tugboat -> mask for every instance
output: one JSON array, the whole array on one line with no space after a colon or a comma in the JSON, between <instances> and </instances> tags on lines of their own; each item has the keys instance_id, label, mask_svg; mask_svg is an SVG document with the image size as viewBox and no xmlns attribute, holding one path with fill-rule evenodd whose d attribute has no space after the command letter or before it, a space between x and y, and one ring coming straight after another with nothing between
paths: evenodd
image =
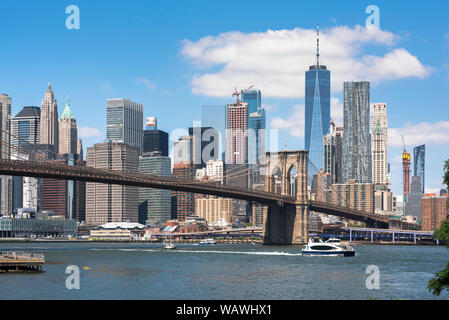
<instances>
[{"instance_id":1,"label":"tugboat","mask_svg":"<svg viewBox=\"0 0 449 320\"><path fill-rule=\"evenodd\" d=\"M302 255L321 256L345 256L343 257L355 256L355 251L352 247L345 245L341 244L340 239L332 238L324 242L319 238L310 238L307 245L302 250Z\"/></svg>"}]
</instances>

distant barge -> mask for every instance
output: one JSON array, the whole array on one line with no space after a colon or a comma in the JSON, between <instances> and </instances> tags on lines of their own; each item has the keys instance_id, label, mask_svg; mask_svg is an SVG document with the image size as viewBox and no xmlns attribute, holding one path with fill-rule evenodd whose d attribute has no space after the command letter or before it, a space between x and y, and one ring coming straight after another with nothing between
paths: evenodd
<instances>
[{"instance_id":1,"label":"distant barge","mask_svg":"<svg viewBox=\"0 0 449 320\"><path fill-rule=\"evenodd\" d=\"M34 272L38 273L42 272L42 268L45 263L45 258L43 254L30 253L24 252L14 252L11 251L7 252L0 252L0 273L13 272Z\"/></svg>"}]
</instances>

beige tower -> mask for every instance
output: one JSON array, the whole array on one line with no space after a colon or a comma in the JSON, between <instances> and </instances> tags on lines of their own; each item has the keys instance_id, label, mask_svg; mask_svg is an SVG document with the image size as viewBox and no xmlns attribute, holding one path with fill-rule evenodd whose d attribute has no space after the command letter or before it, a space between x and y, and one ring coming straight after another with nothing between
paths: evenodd
<instances>
[{"instance_id":1,"label":"beige tower","mask_svg":"<svg viewBox=\"0 0 449 320\"><path fill-rule=\"evenodd\" d=\"M10 159L11 152L11 148L9 146L10 141L11 121L11 107L12 99L6 94L0 94L0 143L0 159ZM12 176L0 176L0 213L4 215L8 215L12 213Z\"/></svg>"},{"instance_id":2,"label":"beige tower","mask_svg":"<svg viewBox=\"0 0 449 320\"><path fill-rule=\"evenodd\" d=\"M87 224L96 226L110 222L138 222L138 187L130 186L114 185L99 183L92 183L88 182L86 185L86 220ZM87 166L102 169L123 171L138 172L138 157L139 149L126 144L111 142L105 143L98 143L87 149Z\"/></svg>"},{"instance_id":3,"label":"beige tower","mask_svg":"<svg viewBox=\"0 0 449 320\"><path fill-rule=\"evenodd\" d=\"M59 154L77 154L78 150L77 128L76 120L71 111L70 106L69 100L67 97L67 103L62 116L59 120Z\"/></svg>"},{"instance_id":4,"label":"beige tower","mask_svg":"<svg viewBox=\"0 0 449 320\"><path fill-rule=\"evenodd\" d=\"M388 169L388 128L387 105L384 103L376 103L373 105L372 124L372 132L371 136L372 140L372 177L374 185L385 186L388 190L390 187L390 181Z\"/></svg>"},{"instance_id":5,"label":"beige tower","mask_svg":"<svg viewBox=\"0 0 449 320\"><path fill-rule=\"evenodd\" d=\"M42 101L41 115L40 124L40 143L46 145L53 145L55 149L54 151L58 153L59 141L59 130L58 117L57 102L54 96L50 83L49 84L47 90Z\"/></svg>"}]
</instances>

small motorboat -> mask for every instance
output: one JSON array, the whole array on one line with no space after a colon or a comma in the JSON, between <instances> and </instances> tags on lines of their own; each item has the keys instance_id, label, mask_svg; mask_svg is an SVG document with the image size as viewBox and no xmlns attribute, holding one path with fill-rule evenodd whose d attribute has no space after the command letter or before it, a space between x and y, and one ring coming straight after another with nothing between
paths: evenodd
<instances>
[{"instance_id":1,"label":"small motorboat","mask_svg":"<svg viewBox=\"0 0 449 320\"><path fill-rule=\"evenodd\" d=\"M211 238L207 238L209 239L205 239L198 243L197 245L215 245L216 243L217 242L213 239Z\"/></svg>"},{"instance_id":2,"label":"small motorboat","mask_svg":"<svg viewBox=\"0 0 449 320\"><path fill-rule=\"evenodd\" d=\"M307 245L302 250L302 255L321 256L342 256L346 257L351 256L355 256L355 250L351 247L347 245L342 245L340 239L332 238L324 242L319 238L310 238Z\"/></svg>"},{"instance_id":3,"label":"small motorboat","mask_svg":"<svg viewBox=\"0 0 449 320\"><path fill-rule=\"evenodd\" d=\"M164 242L164 248L167 249L176 249L176 245L172 242Z\"/></svg>"}]
</instances>

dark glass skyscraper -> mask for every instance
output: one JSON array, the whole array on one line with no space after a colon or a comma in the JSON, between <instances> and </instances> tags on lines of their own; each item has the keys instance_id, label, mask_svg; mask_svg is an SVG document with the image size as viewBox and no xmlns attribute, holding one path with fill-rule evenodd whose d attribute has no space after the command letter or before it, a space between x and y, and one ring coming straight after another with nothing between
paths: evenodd
<instances>
[{"instance_id":1,"label":"dark glass skyscraper","mask_svg":"<svg viewBox=\"0 0 449 320\"><path fill-rule=\"evenodd\" d=\"M330 72L324 65L320 65L319 56L319 39L317 39L317 44L316 65L310 66L308 71L306 71L305 92L305 150L309 151L309 158L318 170L323 168L323 137L328 133L330 124Z\"/></svg>"},{"instance_id":2,"label":"dark glass skyscraper","mask_svg":"<svg viewBox=\"0 0 449 320\"><path fill-rule=\"evenodd\" d=\"M425 145L421 145L414 148L414 160L413 158L414 164L414 176L418 176L421 177L422 191L423 194L425 191Z\"/></svg>"},{"instance_id":3,"label":"dark glass skyscraper","mask_svg":"<svg viewBox=\"0 0 449 320\"><path fill-rule=\"evenodd\" d=\"M219 133L219 141L220 149L218 152L219 160L225 160L226 140L226 105L202 105L201 124L202 127L210 127L216 129Z\"/></svg>"}]
</instances>

